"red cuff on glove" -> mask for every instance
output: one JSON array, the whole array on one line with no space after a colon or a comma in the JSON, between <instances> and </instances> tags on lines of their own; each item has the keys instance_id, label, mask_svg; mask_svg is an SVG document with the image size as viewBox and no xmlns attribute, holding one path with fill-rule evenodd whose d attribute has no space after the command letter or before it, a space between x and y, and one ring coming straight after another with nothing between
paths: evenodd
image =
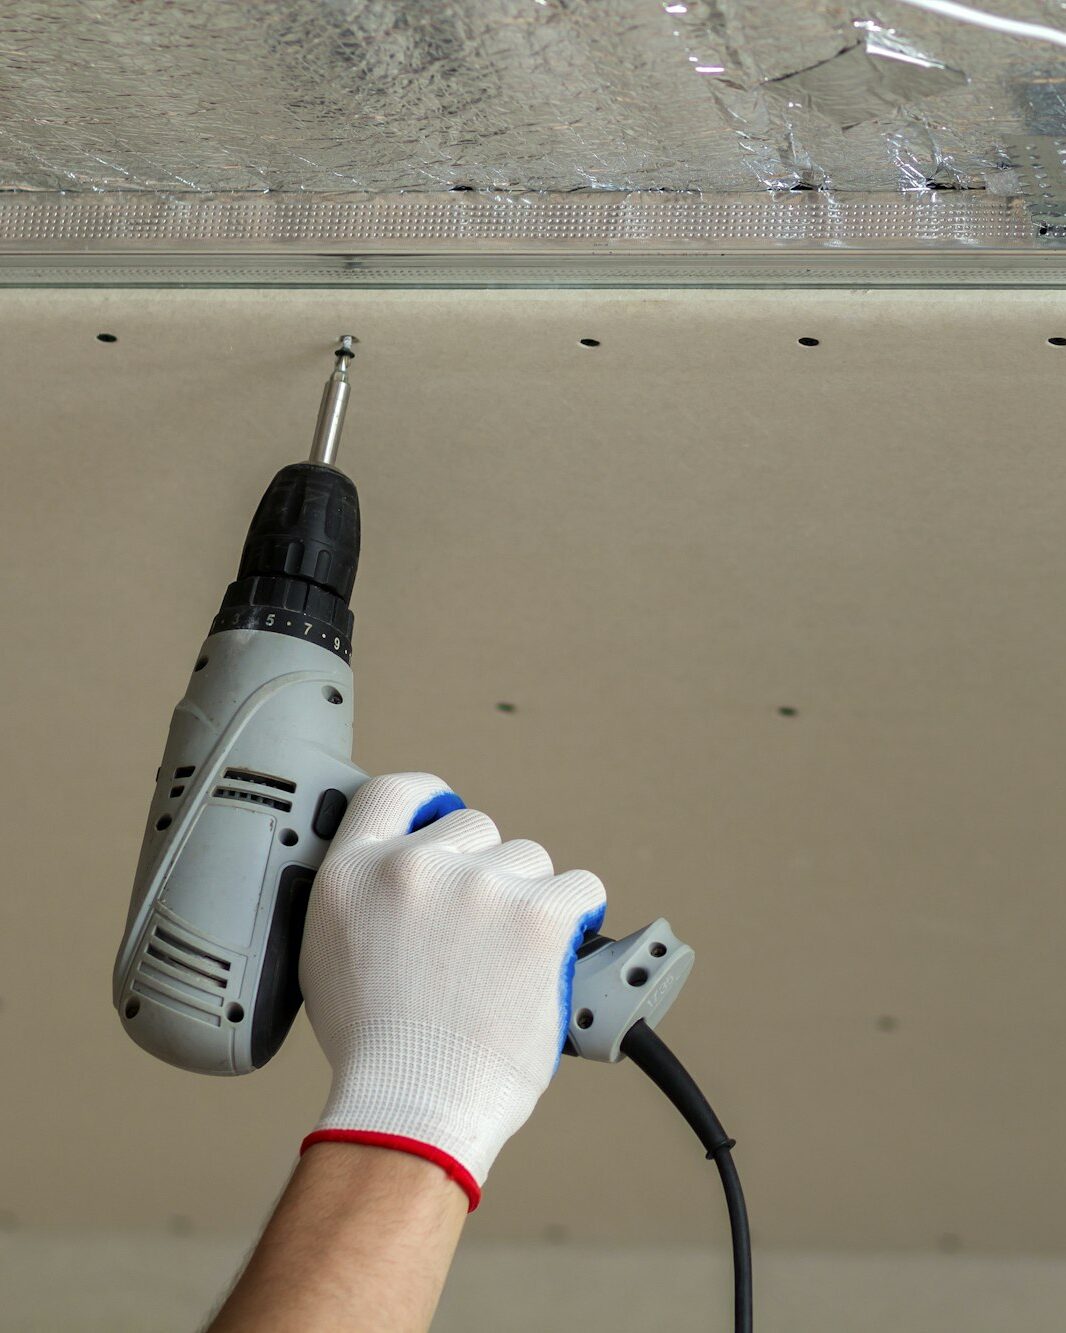
<instances>
[{"instance_id":1,"label":"red cuff on glove","mask_svg":"<svg viewBox=\"0 0 1066 1333\"><path fill-rule=\"evenodd\" d=\"M468 1197L470 1213L477 1208L481 1199L481 1188L471 1173L452 1157L433 1146L408 1137L372 1131L325 1128L313 1131L303 1140L300 1150L301 1157L309 1147L321 1142L336 1142L357 1143L405 1152L431 1162L442 1169L448 1178L455 1181Z\"/></svg>"}]
</instances>

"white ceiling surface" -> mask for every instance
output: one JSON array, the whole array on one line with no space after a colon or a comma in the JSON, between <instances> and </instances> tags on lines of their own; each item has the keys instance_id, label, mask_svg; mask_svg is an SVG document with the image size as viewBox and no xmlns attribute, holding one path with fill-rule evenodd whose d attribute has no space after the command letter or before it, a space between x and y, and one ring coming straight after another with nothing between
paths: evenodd
<instances>
[{"instance_id":1,"label":"white ceiling surface","mask_svg":"<svg viewBox=\"0 0 1066 1333\"><path fill-rule=\"evenodd\" d=\"M615 934L664 913L698 952L697 972L663 1029L734 1133L758 1243L773 1246L1063 1253L1066 1002L1063 997L1063 789L1066 351L1045 341L1066 331L1062 297L1035 292L445 293L7 291L0 295L0 351L4 412L4 767L8 884L0 908L0 1131L6 1145L0 1218L7 1227L250 1232L274 1195L326 1092L326 1069L303 1019L273 1065L241 1081L199 1079L153 1062L125 1038L110 1007L109 973L167 721L237 559L249 515L274 469L304 454L336 334L361 338L342 460L359 482L366 528L357 588L358 760L369 769L434 769L495 816L504 834L542 839L561 866L591 866L607 881ZM722 1242L726 1225L715 1178L675 1113L633 1070L565 1064L535 1117L496 1164L472 1236Z\"/></svg>"}]
</instances>

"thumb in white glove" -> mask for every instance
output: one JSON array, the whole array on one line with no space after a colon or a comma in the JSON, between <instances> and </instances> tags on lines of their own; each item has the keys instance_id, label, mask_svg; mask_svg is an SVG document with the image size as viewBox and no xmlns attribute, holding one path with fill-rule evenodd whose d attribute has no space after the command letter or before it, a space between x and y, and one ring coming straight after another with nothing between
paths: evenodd
<instances>
[{"instance_id":1,"label":"thumb in white glove","mask_svg":"<svg viewBox=\"0 0 1066 1333\"><path fill-rule=\"evenodd\" d=\"M334 1072L331 1093L318 1126L302 1147L324 1140L354 1141L405 1150L435 1162L460 1184L476 1208L484 1180L503 1143L526 1121L557 1067L569 1022L575 952L587 930L599 928L606 910L601 881L585 870L556 875L547 852L533 841L502 842L492 819L463 805L442 780L422 773L372 778L357 792L313 884L301 954L300 979L311 1023Z\"/></svg>"}]
</instances>

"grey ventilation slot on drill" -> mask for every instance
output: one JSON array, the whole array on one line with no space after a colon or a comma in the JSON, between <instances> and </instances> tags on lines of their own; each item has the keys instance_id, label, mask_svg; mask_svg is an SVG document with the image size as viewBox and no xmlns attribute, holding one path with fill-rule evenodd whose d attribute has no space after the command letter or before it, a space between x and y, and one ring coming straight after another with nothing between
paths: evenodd
<instances>
[{"instance_id":1,"label":"grey ventilation slot on drill","mask_svg":"<svg viewBox=\"0 0 1066 1333\"><path fill-rule=\"evenodd\" d=\"M179 939L170 933L157 926L146 950L147 954L169 964L197 974L210 982L211 986L225 990L231 965L229 961L218 957Z\"/></svg>"},{"instance_id":2,"label":"grey ventilation slot on drill","mask_svg":"<svg viewBox=\"0 0 1066 1333\"><path fill-rule=\"evenodd\" d=\"M236 768L226 768L223 781L249 785L235 786L221 785L215 789L213 794L217 798L243 801L271 808L283 812L291 812L292 802L274 793L281 792L292 794L296 792L296 784L285 779Z\"/></svg>"},{"instance_id":3,"label":"grey ventilation slot on drill","mask_svg":"<svg viewBox=\"0 0 1066 1333\"><path fill-rule=\"evenodd\" d=\"M241 801L272 808L282 812L289 812L292 808L291 802L253 791L242 788L235 788L219 786L215 789L213 794L215 798Z\"/></svg>"},{"instance_id":4,"label":"grey ventilation slot on drill","mask_svg":"<svg viewBox=\"0 0 1066 1333\"><path fill-rule=\"evenodd\" d=\"M195 766L181 766L175 769L174 776L175 781L192 777L195 771Z\"/></svg>"},{"instance_id":5,"label":"grey ventilation slot on drill","mask_svg":"<svg viewBox=\"0 0 1066 1333\"><path fill-rule=\"evenodd\" d=\"M227 768L224 775L225 779L250 783L259 785L289 793L296 793L296 784L288 780L237 768Z\"/></svg>"},{"instance_id":6,"label":"grey ventilation slot on drill","mask_svg":"<svg viewBox=\"0 0 1066 1333\"><path fill-rule=\"evenodd\" d=\"M231 965L229 961L207 952L156 925L152 933L133 982L132 990L176 1011L216 1026L221 1024L220 1012L223 1003Z\"/></svg>"}]
</instances>

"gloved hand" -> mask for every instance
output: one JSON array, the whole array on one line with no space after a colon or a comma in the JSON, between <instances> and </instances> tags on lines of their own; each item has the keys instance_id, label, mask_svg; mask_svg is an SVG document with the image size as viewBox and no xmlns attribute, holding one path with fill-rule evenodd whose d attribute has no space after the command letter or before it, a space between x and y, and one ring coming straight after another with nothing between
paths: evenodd
<instances>
[{"instance_id":1,"label":"gloved hand","mask_svg":"<svg viewBox=\"0 0 1066 1333\"><path fill-rule=\"evenodd\" d=\"M435 1162L460 1184L476 1208L486 1174L504 1142L526 1121L558 1065L569 1022L575 952L587 930L599 928L605 912L605 892L599 879L584 870L555 875L547 852L533 841L502 842L492 819L463 805L441 780L421 773L372 778L357 792L313 884L300 961L300 980L311 1024L334 1072L325 1113L302 1147L324 1140L354 1141L405 1150Z\"/></svg>"}]
</instances>

